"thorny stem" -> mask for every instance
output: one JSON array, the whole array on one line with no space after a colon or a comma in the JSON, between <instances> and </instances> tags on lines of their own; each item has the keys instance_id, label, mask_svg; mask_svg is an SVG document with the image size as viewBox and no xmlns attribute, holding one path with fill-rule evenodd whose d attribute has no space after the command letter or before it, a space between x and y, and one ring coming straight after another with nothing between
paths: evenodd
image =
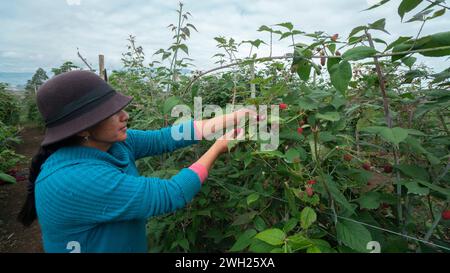
<instances>
[{"instance_id":1,"label":"thorny stem","mask_svg":"<svg viewBox=\"0 0 450 273\"><path fill-rule=\"evenodd\" d=\"M374 57L374 62L376 67L376 71L378 76L379 84L383 99L383 104L386 122L389 128L392 128L392 118L389 109L389 102L386 93L385 81L381 68L381 66L378 60L378 57ZM365 31L366 35L368 39L370 46L375 49L375 47L370 33L366 30Z\"/></svg>"}]
</instances>

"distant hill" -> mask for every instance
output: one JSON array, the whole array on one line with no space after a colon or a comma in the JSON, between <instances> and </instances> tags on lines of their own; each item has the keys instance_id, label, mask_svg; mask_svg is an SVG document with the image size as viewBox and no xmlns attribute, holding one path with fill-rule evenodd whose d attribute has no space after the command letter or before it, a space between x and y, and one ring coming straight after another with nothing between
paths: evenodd
<instances>
[{"instance_id":1,"label":"distant hill","mask_svg":"<svg viewBox=\"0 0 450 273\"><path fill-rule=\"evenodd\" d=\"M26 85L27 81L31 79L34 73L32 72L0 72L0 82L8 83L10 87L9 89L13 90L20 90L24 89L25 85Z\"/></svg>"}]
</instances>

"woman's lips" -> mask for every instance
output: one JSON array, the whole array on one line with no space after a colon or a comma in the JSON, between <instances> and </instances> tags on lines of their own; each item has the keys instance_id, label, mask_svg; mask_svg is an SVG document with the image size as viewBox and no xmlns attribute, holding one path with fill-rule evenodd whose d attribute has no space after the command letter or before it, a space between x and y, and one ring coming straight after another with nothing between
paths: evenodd
<instances>
[{"instance_id":1,"label":"woman's lips","mask_svg":"<svg viewBox=\"0 0 450 273\"><path fill-rule=\"evenodd\" d=\"M127 130L127 126L123 127L119 130L122 131L126 131Z\"/></svg>"}]
</instances>

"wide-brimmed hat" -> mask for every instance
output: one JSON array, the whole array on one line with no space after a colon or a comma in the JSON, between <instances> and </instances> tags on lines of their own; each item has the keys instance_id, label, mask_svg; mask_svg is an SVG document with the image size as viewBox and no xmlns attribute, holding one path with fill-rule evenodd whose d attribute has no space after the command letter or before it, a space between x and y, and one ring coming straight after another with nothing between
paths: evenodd
<instances>
[{"instance_id":1,"label":"wide-brimmed hat","mask_svg":"<svg viewBox=\"0 0 450 273\"><path fill-rule=\"evenodd\" d=\"M70 71L56 76L44 83L37 91L37 103L39 111L44 119L46 127L46 131L42 146L48 145L59 141L74 135L93 126L120 111L131 102L132 97L126 96L114 90L111 86L95 73L87 71Z\"/></svg>"}]
</instances>

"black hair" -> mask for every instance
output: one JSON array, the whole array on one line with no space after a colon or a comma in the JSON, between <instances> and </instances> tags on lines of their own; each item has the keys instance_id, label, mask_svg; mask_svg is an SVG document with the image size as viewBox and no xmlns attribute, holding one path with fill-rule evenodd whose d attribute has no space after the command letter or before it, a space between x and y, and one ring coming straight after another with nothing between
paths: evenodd
<instances>
[{"instance_id":1,"label":"black hair","mask_svg":"<svg viewBox=\"0 0 450 273\"><path fill-rule=\"evenodd\" d=\"M32 158L29 170L28 182L27 189L27 196L24 204L19 214L18 215L17 220L27 227L31 225L33 221L37 219L37 214L35 202L35 182L40 172L41 167L46 160L55 152L59 149L63 147L79 145L83 142L83 137L75 135L73 136L55 143L40 147L38 152Z\"/></svg>"}]
</instances>

